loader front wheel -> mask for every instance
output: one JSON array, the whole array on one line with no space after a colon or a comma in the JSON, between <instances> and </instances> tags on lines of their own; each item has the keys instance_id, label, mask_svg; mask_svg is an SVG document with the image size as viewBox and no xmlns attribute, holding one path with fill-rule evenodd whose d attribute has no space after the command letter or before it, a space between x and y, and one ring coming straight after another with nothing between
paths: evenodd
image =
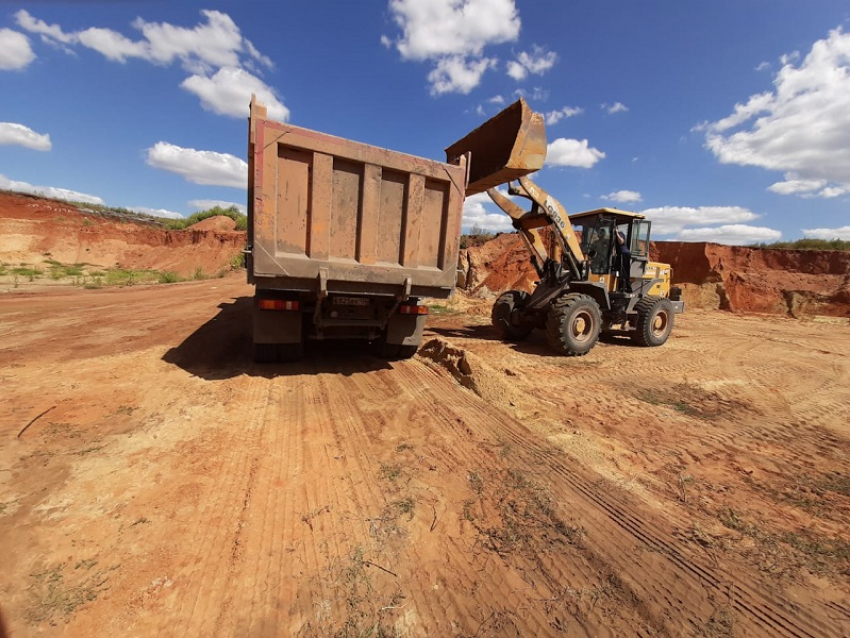
<instances>
[{"instance_id":1,"label":"loader front wheel","mask_svg":"<svg viewBox=\"0 0 850 638\"><path fill-rule=\"evenodd\" d=\"M665 298L659 298L645 297L638 302L635 308L637 313L636 328L632 336L634 342L645 347L655 347L663 345L669 337L672 331L674 323L674 310L670 301Z\"/></svg>"},{"instance_id":2,"label":"loader front wheel","mask_svg":"<svg viewBox=\"0 0 850 638\"><path fill-rule=\"evenodd\" d=\"M578 293L571 293L558 298L552 305L547 316L546 328L549 346L557 353L568 356L583 356L593 348L599 338L601 327L601 315L599 307L592 297Z\"/></svg>"},{"instance_id":3,"label":"loader front wheel","mask_svg":"<svg viewBox=\"0 0 850 638\"><path fill-rule=\"evenodd\" d=\"M533 325L517 320L517 311L522 309L527 304L528 293L517 290L511 290L501 295L494 304L491 314L492 325L497 329L504 340L511 341L520 341L526 338L533 331Z\"/></svg>"}]
</instances>

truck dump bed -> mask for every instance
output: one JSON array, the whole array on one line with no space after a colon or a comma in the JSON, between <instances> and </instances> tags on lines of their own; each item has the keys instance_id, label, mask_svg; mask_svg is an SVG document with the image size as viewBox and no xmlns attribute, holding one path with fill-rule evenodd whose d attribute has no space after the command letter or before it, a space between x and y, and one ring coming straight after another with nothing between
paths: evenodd
<instances>
[{"instance_id":1,"label":"truck dump bed","mask_svg":"<svg viewBox=\"0 0 850 638\"><path fill-rule=\"evenodd\" d=\"M403 154L267 119L265 107L254 99L251 104L249 139L249 281L260 287L307 291L447 297L454 286L466 179L465 157L453 165Z\"/></svg>"}]
</instances>

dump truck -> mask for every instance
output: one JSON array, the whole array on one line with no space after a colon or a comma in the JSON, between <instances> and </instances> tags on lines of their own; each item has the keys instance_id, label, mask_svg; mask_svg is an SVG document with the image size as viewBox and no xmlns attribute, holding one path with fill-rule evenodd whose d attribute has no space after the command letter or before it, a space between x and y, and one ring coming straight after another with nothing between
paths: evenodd
<instances>
[{"instance_id":1,"label":"dump truck","mask_svg":"<svg viewBox=\"0 0 850 638\"><path fill-rule=\"evenodd\" d=\"M561 355L580 356L589 352L601 337L616 341L618 337L627 337L640 346L663 346L672 332L675 315L684 311L681 289L671 285L672 271L671 265L649 261L651 222L642 215L608 207L569 216L563 205L521 171L533 166L540 168L545 160L547 145L543 115L532 112L522 98L446 149L448 161L472 157L467 195L485 192L510 218L529 250L531 262L539 278L533 291L511 290L498 297L491 312L492 323L506 341L524 340L535 328L545 330L550 348ZM528 211L509 198L509 194L530 201ZM495 187L508 182L507 195Z\"/></svg>"},{"instance_id":2,"label":"dump truck","mask_svg":"<svg viewBox=\"0 0 850 638\"><path fill-rule=\"evenodd\" d=\"M471 152L453 153L449 163L422 158L268 119L266 107L252 95L249 120L248 240L245 252L248 282L256 287L253 303L253 349L256 362L299 359L306 340L361 339L374 343L380 355L391 360L412 357L421 342L428 309L423 298L447 298L455 287L462 216ZM504 181L535 170L533 160L528 167L507 168L496 178ZM518 141L523 133L515 129L511 134ZM522 126L521 118L506 126Z\"/></svg>"}]
</instances>

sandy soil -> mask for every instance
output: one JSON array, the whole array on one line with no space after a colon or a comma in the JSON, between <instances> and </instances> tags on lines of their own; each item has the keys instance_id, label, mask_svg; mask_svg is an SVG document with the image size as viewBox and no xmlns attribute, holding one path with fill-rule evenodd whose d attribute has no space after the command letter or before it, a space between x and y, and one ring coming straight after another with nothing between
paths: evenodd
<instances>
[{"instance_id":1,"label":"sandy soil","mask_svg":"<svg viewBox=\"0 0 850 638\"><path fill-rule=\"evenodd\" d=\"M229 269L233 260L245 247L245 232L234 231L235 222L227 217L209 218L184 230L168 231L153 223L144 224L132 219L92 210L85 212L65 202L0 191L0 262L14 266L21 264L42 268L48 260L68 265L79 264L101 268L143 269L174 272L185 277L197 272L210 276ZM46 276L35 283L43 285L52 284ZM10 277L0 278L0 285L10 283ZM26 287L28 282L21 278L20 285Z\"/></svg>"},{"instance_id":2,"label":"sandy soil","mask_svg":"<svg viewBox=\"0 0 850 638\"><path fill-rule=\"evenodd\" d=\"M447 314L430 317L429 339L414 359L388 365L360 346L312 344L302 364L260 367L250 362L250 289L238 274L221 280L103 290L60 288L4 294L0 300L0 599L10 636L172 635L177 636L845 636L850 634L850 446L850 328L845 320L795 320L694 311L682 316L668 345L651 350L604 342L580 360L552 357L537 335L519 345L501 343L487 324L487 303L468 299L448 304Z\"/></svg>"}]
</instances>

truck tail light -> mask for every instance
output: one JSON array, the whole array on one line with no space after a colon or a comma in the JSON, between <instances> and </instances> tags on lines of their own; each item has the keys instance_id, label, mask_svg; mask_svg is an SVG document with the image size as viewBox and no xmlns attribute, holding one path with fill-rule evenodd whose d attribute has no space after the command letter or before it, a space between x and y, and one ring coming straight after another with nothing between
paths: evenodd
<instances>
[{"instance_id":1,"label":"truck tail light","mask_svg":"<svg viewBox=\"0 0 850 638\"><path fill-rule=\"evenodd\" d=\"M428 307L424 305L401 305L399 308L399 313L403 315L429 315Z\"/></svg>"},{"instance_id":2,"label":"truck tail light","mask_svg":"<svg viewBox=\"0 0 850 638\"><path fill-rule=\"evenodd\" d=\"M260 299L258 305L260 309L267 310L292 311L298 311L300 307L299 301L289 301L273 299Z\"/></svg>"}]
</instances>

